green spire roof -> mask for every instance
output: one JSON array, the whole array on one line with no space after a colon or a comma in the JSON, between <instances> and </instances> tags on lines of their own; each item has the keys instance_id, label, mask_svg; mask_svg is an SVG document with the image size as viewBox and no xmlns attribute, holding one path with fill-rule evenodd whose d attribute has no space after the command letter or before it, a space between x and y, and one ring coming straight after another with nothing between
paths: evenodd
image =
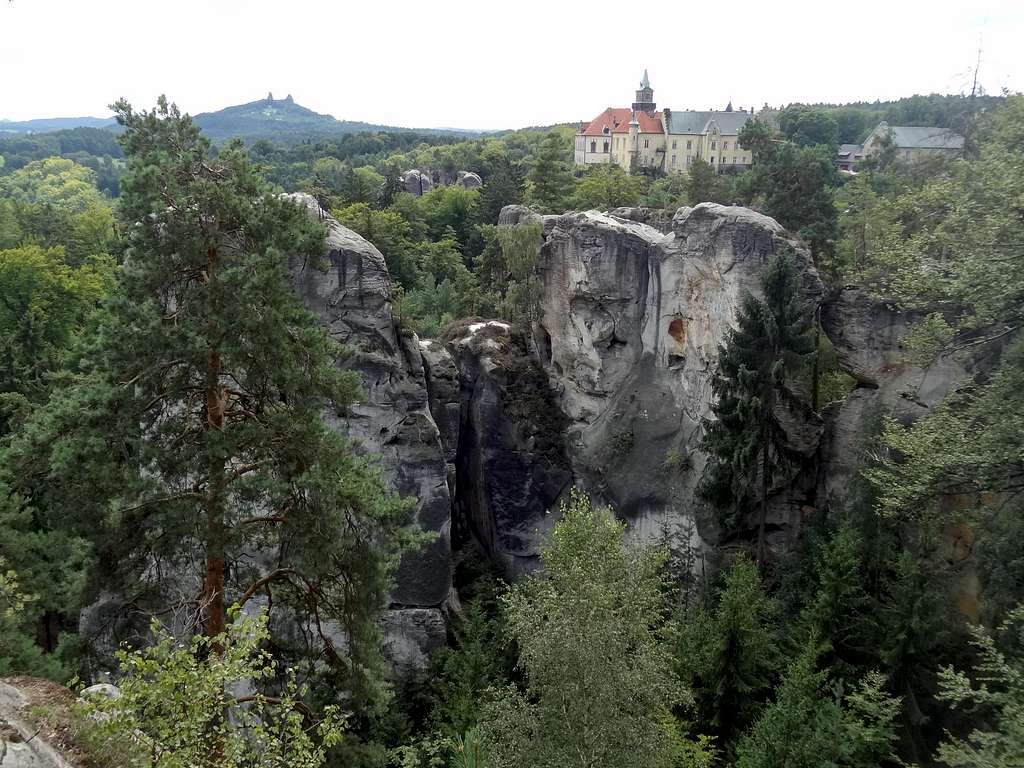
<instances>
[{"instance_id":1,"label":"green spire roof","mask_svg":"<svg viewBox=\"0 0 1024 768\"><path fill-rule=\"evenodd\" d=\"M649 88L650 86L647 69L645 68L642 80L641 81L641 88Z\"/></svg>"}]
</instances>

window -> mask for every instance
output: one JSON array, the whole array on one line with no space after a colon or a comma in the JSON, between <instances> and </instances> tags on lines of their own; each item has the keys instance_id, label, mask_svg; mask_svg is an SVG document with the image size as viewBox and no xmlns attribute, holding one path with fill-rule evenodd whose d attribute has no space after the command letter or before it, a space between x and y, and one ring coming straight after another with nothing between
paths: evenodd
<instances>
[{"instance_id":1,"label":"window","mask_svg":"<svg viewBox=\"0 0 1024 768\"><path fill-rule=\"evenodd\" d=\"M603 151L604 153L608 153L609 149L609 143L608 141L604 141L603 146Z\"/></svg>"},{"instance_id":2,"label":"window","mask_svg":"<svg viewBox=\"0 0 1024 768\"><path fill-rule=\"evenodd\" d=\"M692 164L692 159L693 161L692 155L687 155L686 162L688 166Z\"/></svg>"},{"instance_id":3,"label":"window","mask_svg":"<svg viewBox=\"0 0 1024 768\"><path fill-rule=\"evenodd\" d=\"M732 161L733 164L736 164L737 162L737 157L735 156L733 156Z\"/></svg>"},{"instance_id":4,"label":"window","mask_svg":"<svg viewBox=\"0 0 1024 768\"><path fill-rule=\"evenodd\" d=\"M649 148L649 141L650 140L646 139L644 141L644 146L645 148Z\"/></svg>"},{"instance_id":5,"label":"window","mask_svg":"<svg viewBox=\"0 0 1024 768\"><path fill-rule=\"evenodd\" d=\"M716 141L712 141L711 144L711 148L712 150L716 149L717 142Z\"/></svg>"},{"instance_id":6,"label":"window","mask_svg":"<svg viewBox=\"0 0 1024 768\"><path fill-rule=\"evenodd\" d=\"M709 160L712 165L715 161L715 157L713 156L711 156Z\"/></svg>"},{"instance_id":7,"label":"window","mask_svg":"<svg viewBox=\"0 0 1024 768\"><path fill-rule=\"evenodd\" d=\"M674 153L671 157L671 163L674 167L675 166L677 162L677 158L675 154Z\"/></svg>"},{"instance_id":8,"label":"window","mask_svg":"<svg viewBox=\"0 0 1024 768\"><path fill-rule=\"evenodd\" d=\"M676 149L677 147L677 143L674 139L672 142L672 149Z\"/></svg>"},{"instance_id":9,"label":"window","mask_svg":"<svg viewBox=\"0 0 1024 768\"><path fill-rule=\"evenodd\" d=\"M723 142L723 151L728 150L729 146L729 144L726 140L726 142Z\"/></svg>"},{"instance_id":10,"label":"window","mask_svg":"<svg viewBox=\"0 0 1024 768\"><path fill-rule=\"evenodd\" d=\"M596 153L596 141L591 141L590 148L590 152L592 153Z\"/></svg>"},{"instance_id":11,"label":"window","mask_svg":"<svg viewBox=\"0 0 1024 768\"><path fill-rule=\"evenodd\" d=\"M690 149L692 149L692 141L690 140L688 140L686 144L686 148L689 150Z\"/></svg>"}]
</instances>

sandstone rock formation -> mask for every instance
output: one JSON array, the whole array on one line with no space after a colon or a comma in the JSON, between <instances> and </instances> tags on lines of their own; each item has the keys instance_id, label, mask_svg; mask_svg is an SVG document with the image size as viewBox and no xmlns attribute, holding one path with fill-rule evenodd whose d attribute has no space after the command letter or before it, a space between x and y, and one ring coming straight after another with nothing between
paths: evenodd
<instances>
[{"instance_id":1,"label":"sandstone rock formation","mask_svg":"<svg viewBox=\"0 0 1024 768\"><path fill-rule=\"evenodd\" d=\"M449 443L456 441L452 451L455 467L454 519L456 540L463 546L472 540L511 577L533 567L546 512L573 480L563 440L565 420L554 399L547 375L531 353L528 338L505 322L493 321L464 321L449 331L444 349L435 349L439 342L424 342L429 379L438 398L434 409L444 408ZM437 382L450 382L451 371L457 372L457 390Z\"/></svg>"},{"instance_id":2,"label":"sandstone rock formation","mask_svg":"<svg viewBox=\"0 0 1024 768\"><path fill-rule=\"evenodd\" d=\"M548 224L540 262L542 291L538 346L564 412L569 417L568 442L575 477L597 498L613 505L641 536L652 537L693 517L704 540L716 540L717 532L693 491L706 462L699 449L702 419L710 413L710 380L717 366L718 347L734 320L743 290L759 293L759 275L774 252L786 249L794 254L808 300L816 300L824 289L806 251L773 220L746 209L704 204L678 210L667 235L646 224L594 212L567 214ZM783 539L793 531L814 487L812 477L774 490L769 529L774 539ZM815 453L820 425L794 422L792 440L810 460Z\"/></svg>"},{"instance_id":3,"label":"sandstone rock formation","mask_svg":"<svg viewBox=\"0 0 1024 768\"><path fill-rule=\"evenodd\" d=\"M483 181L479 175L470 171L459 171L457 177L457 183L462 186L468 189L477 189L483 186Z\"/></svg>"},{"instance_id":4,"label":"sandstone rock formation","mask_svg":"<svg viewBox=\"0 0 1024 768\"><path fill-rule=\"evenodd\" d=\"M401 180L406 192L416 196L420 196L432 189L433 183L429 175L415 169L402 173Z\"/></svg>"},{"instance_id":5,"label":"sandstone rock formation","mask_svg":"<svg viewBox=\"0 0 1024 768\"><path fill-rule=\"evenodd\" d=\"M362 374L365 397L345 418L329 413L328 422L358 442L366 452L380 456L384 476L396 492L416 498L415 520L423 529L437 534L437 539L422 552L406 555L399 566L385 627L390 631L389 646L397 655L391 658L398 666L409 663L410 649L434 646L445 641L442 608L450 593L450 529L451 503L446 462L438 428L431 413L419 344L414 334L399 332L392 316L390 280L384 258L374 246L324 213L310 195L292 195L326 223L329 268L324 272L295 258L289 264L295 286L307 306L323 321L332 336L354 352L343 364ZM409 632L419 639L414 643L407 642Z\"/></svg>"},{"instance_id":6,"label":"sandstone rock formation","mask_svg":"<svg viewBox=\"0 0 1024 768\"><path fill-rule=\"evenodd\" d=\"M791 445L806 459L769 491L768 544L791 542L814 507L841 501L854 467L855 446L879 404L907 421L918 417L967 374L958 362L944 359L923 370L907 363L900 344L914 318L897 313L853 288L828 296L806 250L775 221L747 209L706 203L673 213L636 209L543 216L521 205L502 209L498 225L543 224L544 240L539 256L540 312L531 329L485 318L462 321L438 339L424 340L399 329L392 314L390 277L383 257L375 247L325 214L310 196L293 195L328 227L326 272L293 258L289 264L296 290L333 336L354 351L343 364L361 373L366 397L345 417L329 414L330 423L381 459L382 471L397 492L416 498L415 521L438 537L427 549L404 557L383 623L391 666L399 673L423 666L430 652L446 642L446 613L458 600L452 589L453 550L477 548L513 578L535 566L540 540L554 520L549 513L572 484L579 484L599 503L611 504L640 539L666 537L704 549L727 544L695 490L707 460L699 449L721 342L734 322L743 291L758 293L760 276L772 255L784 250L793 253L807 300L822 304L822 325L858 386L844 401L828 406L824 425L817 417L782 412ZM409 171L402 180L409 182L431 184L420 171Z\"/></svg>"}]
</instances>

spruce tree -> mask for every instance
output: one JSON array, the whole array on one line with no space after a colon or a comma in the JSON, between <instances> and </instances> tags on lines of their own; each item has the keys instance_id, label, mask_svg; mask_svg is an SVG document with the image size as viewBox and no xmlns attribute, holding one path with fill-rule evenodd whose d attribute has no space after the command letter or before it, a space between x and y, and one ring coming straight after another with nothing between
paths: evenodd
<instances>
[{"instance_id":1,"label":"spruce tree","mask_svg":"<svg viewBox=\"0 0 1024 768\"><path fill-rule=\"evenodd\" d=\"M5 457L13 492L45 513L50 525L70 526L91 539L100 552L103 582L132 586L133 605L141 614L174 611L179 621L214 638L225 633L228 606L261 596L271 607L271 621L282 606L306 620L317 652L359 690L373 694L382 667L375 621L386 600L388 576L407 531L408 506L388 493L376 469L324 422L325 409L343 412L358 395L358 376L337 366L343 352L292 292L285 253L319 264L324 251L324 229L302 206L272 193L255 172L241 143L233 143L215 154L189 118L161 98L155 111L136 113L124 100L114 105L128 162L121 203L126 246L118 287L100 314L96 328L66 386L26 426ZM343 648L331 641L330 619L345 631Z\"/></svg>"},{"instance_id":2,"label":"spruce tree","mask_svg":"<svg viewBox=\"0 0 1024 768\"><path fill-rule=\"evenodd\" d=\"M551 131L545 137L537 153L533 167L528 176L530 201L538 205L544 212L561 213L565 210L572 191L574 180L566 159L566 150L561 137L557 132Z\"/></svg>"},{"instance_id":3,"label":"spruce tree","mask_svg":"<svg viewBox=\"0 0 1024 768\"><path fill-rule=\"evenodd\" d=\"M769 493L774 481L799 458L789 444L780 415L783 409L799 413L808 410L805 400L791 384L815 350L812 328L813 315L802 293L792 255L787 252L775 254L761 277L762 299L748 293L743 296L735 328L728 332L725 343L719 346L719 368L711 382L716 401L711 408L715 418L706 420L703 447L710 459L698 492L718 511L724 528L735 529L742 516L758 505L757 561L760 567L765 560L765 527Z\"/></svg>"}]
</instances>

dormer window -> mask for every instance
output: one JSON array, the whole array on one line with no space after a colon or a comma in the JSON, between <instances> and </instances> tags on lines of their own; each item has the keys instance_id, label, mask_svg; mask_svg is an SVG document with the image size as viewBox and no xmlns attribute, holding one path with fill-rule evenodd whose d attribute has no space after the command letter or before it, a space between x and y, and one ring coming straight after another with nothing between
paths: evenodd
<instances>
[{"instance_id":1,"label":"dormer window","mask_svg":"<svg viewBox=\"0 0 1024 768\"><path fill-rule=\"evenodd\" d=\"M608 135L610 132L609 128L605 125L602 129L602 133L606 135Z\"/></svg>"}]
</instances>

